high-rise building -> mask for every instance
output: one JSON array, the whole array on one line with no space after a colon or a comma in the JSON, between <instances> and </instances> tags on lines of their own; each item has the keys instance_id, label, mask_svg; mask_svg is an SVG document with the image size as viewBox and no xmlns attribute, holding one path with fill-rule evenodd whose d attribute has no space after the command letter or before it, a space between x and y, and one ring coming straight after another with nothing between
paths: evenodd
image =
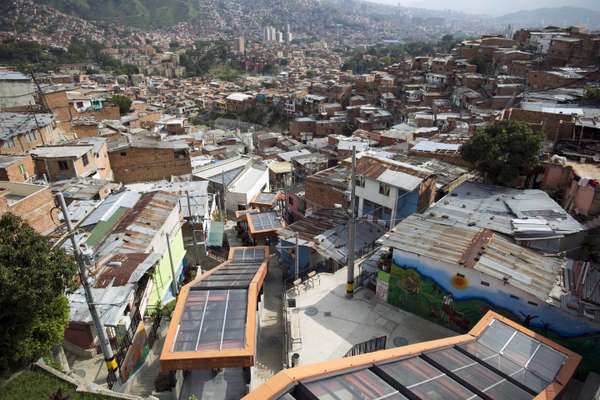
<instances>
[{"instance_id":1,"label":"high-rise building","mask_svg":"<svg viewBox=\"0 0 600 400\"><path fill-rule=\"evenodd\" d=\"M245 54L245 37L243 36L239 36L236 41L236 52L240 54Z\"/></svg>"},{"instance_id":2,"label":"high-rise building","mask_svg":"<svg viewBox=\"0 0 600 400\"><path fill-rule=\"evenodd\" d=\"M284 36L283 32L279 31L277 31L277 42L282 43L284 42Z\"/></svg>"},{"instance_id":3,"label":"high-rise building","mask_svg":"<svg viewBox=\"0 0 600 400\"><path fill-rule=\"evenodd\" d=\"M270 42L268 41L273 41L277 40L277 33L274 27L270 26L266 26L264 30L264 41Z\"/></svg>"},{"instance_id":4,"label":"high-rise building","mask_svg":"<svg viewBox=\"0 0 600 400\"><path fill-rule=\"evenodd\" d=\"M293 35L292 32L288 32L290 31L286 32L286 36L285 38L287 43L291 43L293 39Z\"/></svg>"}]
</instances>

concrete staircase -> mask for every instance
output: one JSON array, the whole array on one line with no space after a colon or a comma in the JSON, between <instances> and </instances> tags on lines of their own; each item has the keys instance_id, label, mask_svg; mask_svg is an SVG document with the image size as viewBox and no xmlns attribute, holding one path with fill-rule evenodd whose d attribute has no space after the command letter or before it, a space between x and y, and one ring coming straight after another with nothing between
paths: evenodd
<instances>
[{"instance_id":1,"label":"concrete staircase","mask_svg":"<svg viewBox=\"0 0 600 400\"><path fill-rule=\"evenodd\" d=\"M155 342L153 347L148 354L143 364L128 380L120 389L119 391L140 396L152 396L154 389L154 382L159 373L160 367L160 355L163 345L165 336L169 321L165 318L164 318L158 331L159 336Z\"/></svg>"},{"instance_id":2,"label":"concrete staircase","mask_svg":"<svg viewBox=\"0 0 600 400\"><path fill-rule=\"evenodd\" d=\"M587 379L583 382L573 379L567 386L560 396L560 400L600 400L600 375L596 373L592 372L588 374Z\"/></svg>"}]
</instances>

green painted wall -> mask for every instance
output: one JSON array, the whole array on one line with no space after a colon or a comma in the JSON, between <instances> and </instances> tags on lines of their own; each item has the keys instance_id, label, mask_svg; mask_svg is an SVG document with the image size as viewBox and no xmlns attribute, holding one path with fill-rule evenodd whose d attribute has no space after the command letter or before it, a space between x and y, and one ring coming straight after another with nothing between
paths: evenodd
<instances>
[{"instance_id":1,"label":"green painted wall","mask_svg":"<svg viewBox=\"0 0 600 400\"><path fill-rule=\"evenodd\" d=\"M154 306L158 304L170 288L172 278L172 274L168 250L165 246L165 250L160 261L158 266L155 270L153 275L154 287L150 296L149 305ZM183 240L182 230L180 227L175 235L171 239L171 248L174 266L176 273L186 253Z\"/></svg>"}]
</instances>

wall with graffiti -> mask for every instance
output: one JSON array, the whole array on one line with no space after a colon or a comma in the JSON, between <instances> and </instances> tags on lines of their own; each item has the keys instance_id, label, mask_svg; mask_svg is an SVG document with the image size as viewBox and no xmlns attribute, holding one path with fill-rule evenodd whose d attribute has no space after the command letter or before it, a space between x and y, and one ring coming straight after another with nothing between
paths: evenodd
<instances>
[{"instance_id":1,"label":"wall with graffiti","mask_svg":"<svg viewBox=\"0 0 600 400\"><path fill-rule=\"evenodd\" d=\"M378 276L377 295L380 299L398 307L426 318L462 333L471 328L488 310L492 309L570 348L584 356L584 364L580 371L594 370L600 372L600 327L586 320L547 304L531 295L505 283L473 269L449 265L443 265L425 257L415 257L409 254L394 250L393 263L389 272L380 272Z\"/></svg>"},{"instance_id":2,"label":"wall with graffiti","mask_svg":"<svg viewBox=\"0 0 600 400\"><path fill-rule=\"evenodd\" d=\"M143 321L142 323L140 323L132 341L132 344L128 350L124 361L120 369L121 377L124 382L142 365L149 350L148 346L146 346L146 339L147 337Z\"/></svg>"}]
</instances>

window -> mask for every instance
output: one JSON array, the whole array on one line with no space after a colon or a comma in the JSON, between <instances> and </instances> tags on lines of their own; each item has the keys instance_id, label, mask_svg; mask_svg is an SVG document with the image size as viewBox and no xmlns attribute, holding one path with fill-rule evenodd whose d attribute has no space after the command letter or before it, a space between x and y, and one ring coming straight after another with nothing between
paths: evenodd
<instances>
[{"instance_id":1,"label":"window","mask_svg":"<svg viewBox=\"0 0 600 400\"><path fill-rule=\"evenodd\" d=\"M534 306L536 306L537 308L538 304L537 303L530 301L528 301L528 304Z\"/></svg>"},{"instance_id":2,"label":"window","mask_svg":"<svg viewBox=\"0 0 600 400\"><path fill-rule=\"evenodd\" d=\"M490 286L490 283L485 281L481 281L481 283L480 281L481 285L488 287Z\"/></svg>"},{"instance_id":3,"label":"window","mask_svg":"<svg viewBox=\"0 0 600 400\"><path fill-rule=\"evenodd\" d=\"M69 170L69 166L67 161L65 160L59 160L58 163L59 170L65 171L63 170Z\"/></svg>"},{"instance_id":4,"label":"window","mask_svg":"<svg viewBox=\"0 0 600 400\"><path fill-rule=\"evenodd\" d=\"M86 154L85 153L82 157L82 161L84 166L87 166L89 163L88 155Z\"/></svg>"},{"instance_id":5,"label":"window","mask_svg":"<svg viewBox=\"0 0 600 400\"><path fill-rule=\"evenodd\" d=\"M521 299L517 296L511 294L510 297L511 298L517 300Z\"/></svg>"},{"instance_id":6,"label":"window","mask_svg":"<svg viewBox=\"0 0 600 400\"><path fill-rule=\"evenodd\" d=\"M361 175L359 175L355 177L355 184L356 186L364 188L365 186L365 177Z\"/></svg>"},{"instance_id":7,"label":"window","mask_svg":"<svg viewBox=\"0 0 600 400\"><path fill-rule=\"evenodd\" d=\"M385 196L389 196L390 194L390 186L386 184L382 183L380 183L379 186L379 193Z\"/></svg>"},{"instance_id":8,"label":"window","mask_svg":"<svg viewBox=\"0 0 600 400\"><path fill-rule=\"evenodd\" d=\"M174 158L177 159L184 159L187 157L187 153L186 150L178 150L174 152Z\"/></svg>"},{"instance_id":9,"label":"window","mask_svg":"<svg viewBox=\"0 0 600 400\"><path fill-rule=\"evenodd\" d=\"M120 156L124 156L122 157L127 156L127 152L120 152Z\"/></svg>"}]
</instances>

